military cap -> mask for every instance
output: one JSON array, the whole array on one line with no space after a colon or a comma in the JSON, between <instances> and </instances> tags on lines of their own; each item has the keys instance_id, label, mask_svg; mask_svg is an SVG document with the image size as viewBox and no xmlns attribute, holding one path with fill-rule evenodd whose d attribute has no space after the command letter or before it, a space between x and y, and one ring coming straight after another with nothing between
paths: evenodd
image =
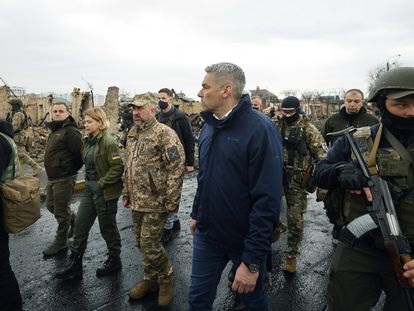
<instances>
[{"instance_id":1,"label":"military cap","mask_svg":"<svg viewBox=\"0 0 414 311\"><path fill-rule=\"evenodd\" d=\"M153 99L149 96L146 95L142 96L135 96L133 101L134 102L128 103L128 107L134 106L137 107L141 107L146 105L147 104L151 104L155 105L155 103Z\"/></svg>"}]
</instances>

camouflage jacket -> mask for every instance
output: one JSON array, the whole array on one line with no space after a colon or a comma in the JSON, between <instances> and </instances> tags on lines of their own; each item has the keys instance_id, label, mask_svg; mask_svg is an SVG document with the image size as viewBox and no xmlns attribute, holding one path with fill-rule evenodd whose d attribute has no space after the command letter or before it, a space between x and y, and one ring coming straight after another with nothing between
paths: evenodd
<instances>
[{"instance_id":1,"label":"camouflage jacket","mask_svg":"<svg viewBox=\"0 0 414 311\"><path fill-rule=\"evenodd\" d=\"M282 117L273 118L272 121L278 127L281 132L283 143L283 152L285 167L288 169L298 170L303 172L312 161L319 161L326 157L327 147L321 134L318 130L310 121L307 117L300 115L298 121L289 124L284 121Z\"/></svg>"},{"instance_id":2,"label":"camouflage jacket","mask_svg":"<svg viewBox=\"0 0 414 311\"><path fill-rule=\"evenodd\" d=\"M142 129L134 125L129 132L127 138L125 168L123 195L124 199L128 198L131 208L136 211L151 212L173 212L178 210L181 194L183 180L185 155L184 150L175 131L165 125L160 123L155 118L143 124Z\"/></svg>"},{"instance_id":3,"label":"camouflage jacket","mask_svg":"<svg viewBox=\"0 0 414 311\"><path fill-rule=\"evenodd\" d=\"M25 125L27 121L26 122L26 117L24 113L20 111L18 111L12 114L12 124L15 135L14 136L14 140L17 144L25 146L27 142L26 131L26 127Z\"/></svg>"}]
</instances>

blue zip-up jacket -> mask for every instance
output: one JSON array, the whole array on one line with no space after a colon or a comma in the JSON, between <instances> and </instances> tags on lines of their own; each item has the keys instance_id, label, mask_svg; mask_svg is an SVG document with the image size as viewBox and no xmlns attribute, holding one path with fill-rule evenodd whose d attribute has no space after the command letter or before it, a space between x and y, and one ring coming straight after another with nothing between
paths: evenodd
<instances>
[{"instance_id":1,"label":"blue zip-up jacket","mask_svg":"<svg viewBox=\"0 0 414 311\"><path fill-rule=\"evenodd\" d=\"M211 112L202 112L201 114L206 123L202 128L199 139L199 164L198 187L193 206L191 217L197 220L197 229L204 233L211 242L232 253L241 254L241 259L248 264L254 263L259 264L265 261L266 256L271 247L272 236L275 225L279 218L282 186L282 141L279 133L268 117L261 113L252 109L250 98L245 95L224 120L217 120Z\"/></svg>"}]
</instances>

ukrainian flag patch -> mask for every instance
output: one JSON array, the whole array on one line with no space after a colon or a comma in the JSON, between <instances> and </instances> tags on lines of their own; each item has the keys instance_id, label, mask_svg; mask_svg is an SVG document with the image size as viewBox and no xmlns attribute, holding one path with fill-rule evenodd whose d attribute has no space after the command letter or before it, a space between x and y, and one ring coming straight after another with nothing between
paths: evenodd
<instances>
[{"instance_id":1,"label":"ukrainian flag patch","mask_svg":"<svg viewBox=\"0 0 414 311\"><path fill-rule=\"evenodd\" d=\"M113 154L112 156L112 160L119 160L120 159L120 155L118 154Z\"/></svg>"}]
</instances>

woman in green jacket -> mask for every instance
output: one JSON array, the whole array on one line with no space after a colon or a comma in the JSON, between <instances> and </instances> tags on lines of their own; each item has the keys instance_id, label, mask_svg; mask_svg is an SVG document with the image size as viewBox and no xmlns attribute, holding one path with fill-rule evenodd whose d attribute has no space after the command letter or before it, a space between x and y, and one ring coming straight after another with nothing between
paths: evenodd
<instances>
[{"instance_id":1,"label":"woman in green jacket","mask_svg":"<svg viewBox=\"0 0 414 311\"><path fill-rule=\"evenodd\" d=\"M85 181L86 189L82 197L77 213L74 230L74 239L70 246L71 253L70 260L68 264L63 271L57 273L55 277L63 279L82 277L82 258L86 248L89 232L97 216L101 234L107 244L108 252L108 257L101 267L96 270L97 276L107 275L116 272L122 268L120 257L121 247L120 235L116 223L117 203L122 191L122 176L124 168L117 142L112 137L107 131L108 127L108 122L104 111L100 108L95 108L88 110L85 114L85 128L88 134L83 146L82 151L83 160L85 164Z\"/></svg>"}]
</instances>

